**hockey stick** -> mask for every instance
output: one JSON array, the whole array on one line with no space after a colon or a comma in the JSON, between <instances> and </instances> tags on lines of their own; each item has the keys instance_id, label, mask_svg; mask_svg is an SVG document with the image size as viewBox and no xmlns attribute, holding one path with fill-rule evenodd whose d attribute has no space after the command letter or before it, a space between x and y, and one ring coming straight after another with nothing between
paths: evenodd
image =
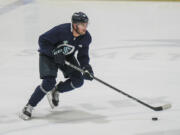
<instances>
[{"instance_id":1,"label":"hockey stick","mask_svg":"<svg viewBox=\"0 0 180 135\"><path fill-rule=\"evenodd\" d=\"M120 90L109 84L103 81L92 75L90 75L94 78L93 79L107 86L120 93L126 96L139 103L155 111L160 111L165 110L171 108L171 104L166 104L162 106L155 107L148 104L130 95L126 93L121 90ZM67 61L65 61L65 64L71 67L72 68L73 68L78 71L82 73L84 73L86 72L82 69L78 67L73 65Z\"/></svg>"}]
</instances>

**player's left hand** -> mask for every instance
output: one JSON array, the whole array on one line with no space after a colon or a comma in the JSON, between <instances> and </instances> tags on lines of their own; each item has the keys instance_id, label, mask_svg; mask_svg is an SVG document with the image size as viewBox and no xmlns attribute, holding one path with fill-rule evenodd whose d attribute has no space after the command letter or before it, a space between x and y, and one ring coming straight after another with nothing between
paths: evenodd
<instances>
[{"instance_id":1,"label":"player's left hand","mask_svg":"<svg viewBox=\"0 0 180 135\"><path fill-rule=\"evenodd\" d=\"M85 65L82 69L86 72L84 73L83 74L84 79L89 80L91 80L91 82L94 78L94 73L91 66L90 65L86 65L86 67Z\"/></svg>"},{"instance_id":2,"label":"player's left hand","mask_svg":"<svg viewBox=\"0 0 180 135\"><path fill-rule=\"evenodd\" d=\"M63 66L65 63L65 55L63 53L61 48L56 48L53 50L53 54L55 63L56 63L61 66Z\"/></svg>"}]
</instances>

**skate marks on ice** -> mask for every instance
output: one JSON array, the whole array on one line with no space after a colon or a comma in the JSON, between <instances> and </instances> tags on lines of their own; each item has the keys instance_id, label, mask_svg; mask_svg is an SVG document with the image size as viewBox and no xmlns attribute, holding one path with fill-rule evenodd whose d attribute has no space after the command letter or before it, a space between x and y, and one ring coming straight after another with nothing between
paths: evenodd
<instances>
[{"instance_id":1,"label":"skate marks on ice","mask_svg":"<svg viewBox=\"0 0 180 135\"><path fill-rule=\"evenodd\" d=\"M169 60L172 61L180 60L180 53L169 53L170 57L171 56Z\"/></svg>"},{"instance_id":2,"label":"skate marks on ice","mask_svg":"<svg viewBox=\"0 0 180 135\"><path fill-rule=\"evenodd\" d=\"M22 50L15 55L17 56L21 56L19 57L24 56L30 56L30 57L34 56L38 54L38 51L35 49L24 49Z\"/></svg>"},{"instance_id":3,"label":"skate marks on ice","mask_svg":"<svg viewBox=\"0 0 180 135\"><path fill-rule=\"evenodd\" d=\"M39 111L35 111L31 120L25 121L18 119L18 114L11 114L11 116L7 116L9 115L5 116L7 117L1 116L4 117L4 121L1 121L0 123L3 123L7 128L0 129L0 135L4 135L12 133L15 134L20 132L29 131L34 129L34 130L42 127L45 128L53 124L74 124L78 123L91 122L99 124L100 123L105 123L109 122L105 116L98 114L92 113L78 109L77 108L77 107L68 106L64 106L60 108L55 110L51 110L46 108L42 109Z\"/></svg>"},{"instance_id":4,"label":"skate marks on ice","mask_svg":"<svg viewBox=\"0 0 180 135\"><path fill-rule=\"evenodd\" d=\"M92 57L97 58L104 58L108 59L117 58L123 58L133 60L159 60L163 59L169 61L179 61L180 59L180 54L178 50L180 49L180 40L139 40L135 41L131 40L126 40L128 41L121 41L120 40L119 45L109 45L110 47L101 48L97 49L93 49L91 52Z\"/></svg>"},{"instance_id":5,"label":"skate marks on ice","mask_svg":"<svg viewBox=\"0 0 180 135\"><path fill-rule=\"evenodd\" d=\"M108 102L113 105L115 107L122 107L120 108L125 107L125 108L128 107L142 106L142 105L130 99L125 99L127 100L118 100L120 101L116 100L112 100ZM145 98L138 98L141 100L147 103L152 105L155 104L161 105L164 104L168 104L171 102L167 101L167 97L161 97L149 98L143 97Z\"/></svg>"},{"instance_id":6,"label":"skate marks on ice","mask_svg":"<svg viewBox=\"0 0 180 135\"><path fill-rule=\"evenodd\" d=\"M33 118L33 119L40 120L44 120L49 122L50 123L62 123L60 124L66 123L70 123L70 124L90 122L95 123L106 123L110 121L107 118L107 116L102 115L86 111L79 109L77 109L77 107L68 106L64 106L64 107L54 110L45 115L41 115L41 117L39 114L34 117ZM68 110L64 109L66 108L70 108Z\"/></svg>"},{"instance_id":7,"label":"skate marks on ice","mask_svg":"<svg viewBox=\"0 0 180 135\"><path fill-rule=\"evenodd\" d=\"M111 100L101 103L96 104L84 103L74 106L64 106L57 108L53 110L47 111L47 108L44 108L44 110L40 110L42 111L37 113L32 117L32 120L42 120L47 121L50 123L82 123L86 122L99 123L108 123L114 120L115 117L120 117L123 115L133 115L138 113L144 113L144 111L142 112L141 106L142 105L138 105L138 103L134 103L134 102L128 99L124 100ZM170 103L167 101L167 97L158 97L156 98L144 98L140 99L143 100L150 104L161 104ZM124 113L123 110L128 110L135 107L136 109L138 106L140 106L138 112ZM147 110L149 109L144 108L145 112L146 110L148 114L152 112ZM46 112L46 114L42 113L40 112ZM102 112L104 113L99 113ZM110 111L110 115L109 113Z\"/></svg>"},{"instance_id":8,"label":"skate marks on ice","mask_svg":"<svg viewBox=\"0 0 180 135\"><path fill-rule=\"evenodd\" d=\"M135 135L180 135L180 129L175 129L173 130L162 130L161 132L161 130L154 132L156 131L151 132L141 133Z\"/></svg>"},{"instance_id":9,"label":"skate marks on ice","mask_svg":"<svg viewBox=\"0 0 180 135\"><path fill-rule=\"evenodd\" d=\"M125 99L121 100L121 99L119 100L110 100L102 104L94 104L86 103L80 104L81 108L85 109L89 111L107 110L116 109L122 109L120 110L132 107L135 107L142 106L142 105L130 99ZM148 97L140 98L139 99L149 104L154 105L159 104L157 105L168 104L171 102L167 101L167 97L163 96L162 97L146 98Z\"/></svg>"},{"instance_id":10,"label":"skate marks on ice","mask_svg":"<svg viewBox=\"0 0 180 135\"><path fill-rule=\"evenodd\" d=\"M119 58L120 56L124 56L123 58L125 57L126 59L135 60L156 60L161 59L160 54L161 56L160 52L156 52L149 50L150 51L146 50L142 52L139 52L138 49L133 52L129 52L126 54L121 54L120 50L122 51L126 48L117 47L119 48L114 47L116 48L112 48L109 50L103 50L103 47L102 50L93 50L91 51L92 57L97 58L107 58L105 59ZM165 52L167 53L162 55L166 56L163 58L168 61L180 61L180 53L178 52L171 53L167 52Z\"/></svg>"},{"instance_id":11,"label":"skate marks on ice","mask_svg":"<svg viewBox=\"0 0 180 135\"><path fill-rule=\"evenodd\" d=\"M11 124L15 123L16 124L18 122L19 118L18 119L17 114L13 113L15 114L12 113L11 114L1 115L0 116L0 124ZM0 129L1 129L1 128L0 127ZM1 133L1 132L0 131L0 133Z\"/></svg>"},{"instance_id":12,"label":"skate marks on ice","mask_svg":"<svg viewBox=\"0 0 180 135\"><path fill-rule=\"evenodd\" d=\"M130 59L135 60L151 60L154 56L154 58L158 58L160 56L156 53L150 52L138 52L134 54L130 57ZM165 57L167 57L165 59L169 61L179 61L180 59L180 53L176 52L178 53L167 53Z\"/></svg>"},{"instance_id":13,"label":"skate marks on ice","mask_svg":"<svg viewBox=\"0 0 180 135\"><path fill-rule=\"evenodd\" d=\"M6 115L0 116L1 119L0 124L1 125L0 128L0 135L5 135L13 133L16 133L27 130L31 130L35 128L41 127L47 125L47 123L40 124L38 123L33 123L32 125L32 122L28 122L30 123L24 121L20 119L19 119L18 115L20 114L16 113L6 113Z\"/></svg>"},{"instance_id":14,"label":"skate marks on ice","mask_svg":"<svg viewBox=\"0 0 180 135\"><path fill-rule=\"evenodd\" d=\"M131 121L140 120L146 120L140 115L151 115L152 112L145 109L140 108L138 111L137 106L139 105L130 100L126 99L127 100L113 100L103 101L96 104L85 103L74 105L68 106L70 105L65 105L52 110L46 107L47 108L41 108L34 110L32 120L28 121L24 121L18 118L18 114L14 113L9 114L0 116L1 120L0 123L4 124L2 125L6 125L10 128L1 129L0 131L0 135L5 135L10 133L14 133L24 131L26 131L39 128L40 127L45 127L49 126L53 124L76 124L89 122L98 124L105 123L109 123L112 121L120 121L127 120ZM142 98L149 103L155 104L158 103L167 103L166 99L168 98L164 97L158 97L156 98ZM134 111L134 107L136 108Z\"/></svg>"},{"instance_id":15,"label":"skate marks on ice","mask_svg":"<svg viewBox=\"0 0 180 135\"><path fill-rule=\"evenodd\" d=\"M112 121L117 120L118 116L121 120L121 117L132 115L132 116L137 115L141 115L146 113L147 115L152 113L152 111L145 107L144 108L139 104L131 100L127 99L122 99L124 100L111 100L99 102L97 104L89 103L83 103L73 106L74 105L68 106L68 105L57 108L45 114L41 114L39 113L34 116L33 119L39 120L43 120L47 121L51 123L82 123L86 122L99 123L108 123ZM161 104L165 104L170 102L167 101L167 97L158 97L154 98L141 98L141 100L143 100L152 105ZM47 112L47 109L45 107L44 112ZM40 111L43 112L43 110ZM139 109L136 108L138 107Z\"/></svg>"},{"instance_id":16,"label":"skate marks on ice","mask_svg":"<svg viewBox=\"0 0 180 135\"><path fill-rule=\"evenodd\" d=\"M19 7L33 2L35 0L17 0L15 1L5 5L0 8L0 15L2 15L7 13L18 8Z\"/></svg>"}]
</instances>

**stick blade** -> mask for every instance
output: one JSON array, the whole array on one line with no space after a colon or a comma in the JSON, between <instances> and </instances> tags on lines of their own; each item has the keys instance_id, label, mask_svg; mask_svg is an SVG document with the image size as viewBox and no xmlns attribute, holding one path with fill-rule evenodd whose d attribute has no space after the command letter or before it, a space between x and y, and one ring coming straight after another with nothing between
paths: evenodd
<instances>
[{"instance_id":1,"label":"stick blade","mask_svg":"<svg viewBox=\"0 0 180 135\"><path fill-rule=\"evenodd\" d=\"M169 109L173 106L171 104L167 104L162 106L156 107L152 108L156 111L160 111Z\"/></svg>"},{"instance_id":2,"label":"stick blade","mask_svg":"<svg viewBox=\"0 0 180 135\"><path fill-rule=\"evenodd\" d=\"M171 104L167 104L163 106L162 105L163 110L169 109L173 106Z\"/></svg>"}]
</instances>

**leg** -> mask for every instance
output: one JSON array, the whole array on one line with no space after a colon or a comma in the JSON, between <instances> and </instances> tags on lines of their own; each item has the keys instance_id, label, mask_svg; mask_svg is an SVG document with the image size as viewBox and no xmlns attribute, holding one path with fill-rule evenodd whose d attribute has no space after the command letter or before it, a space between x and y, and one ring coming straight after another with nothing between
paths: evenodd
<instances>
[{"instance_id":1,"label":"leg","mask_svg":"<svg viewBox=\"0 0 180 135\"><path fill-rule=\"evenodd\" d=\"M40 54L39 64L40 78L43 79L42 84L38 86L37 87L29 100L28 104L29 104L33 107L35 107L42 99L47 93L47 92L51 91L54 87L56 83L57 72L58 68L56 64L54 62L53 58L47 57L49 56L41 55Z\"/></svg>"},{"instance_id":2,"label":"leg","mask_svg":"<svg viewBox=\"0 0 180 135\"><path fill-rule=\"evenodd\" d=\"M56 83L55 78L53 77L47 77L45 78L44 78L41 85L37 87L32 95L29 100L27 104L23 109L22 113L20 114L20 118L25 119L23 120L27 120L31 118L31 116L33 108L34 107L41 101L48 91L52 90L54 87Z\"/></svg>"},{"instance_id":3,"label":"leg","mask_svg":"<svg viewBox=\"0 0 180 135\"><path fill-rule=\"evenodd\" d=\"M61 82L57 85L57 89L60 93L67 92L80 87L83 85L84 81L83 77L81 73L77 71L73 72L69 77L70 78L65 81L66 82Z\"/></svg>"},{"instance_id":4,"label":"leg","mask_svg":"<svg viewBox=\"0 0 180 135\"><path fill-rule=\"evenodd\" d=\"M65 64L65 68L66 69L62 70L64 75L66 75L64 76L70 78L68 79L64 82L60 82L57 86L57 90L62 93L65 92L71 91L72 90L76 88L78 88L82 86L84 82L84 77L83 79L82 73L81 73L78 71L77 71L74 69L66 65ZM75 57L72 57L67 60L68 61L74 65L79 66L78 62Z\"/></svg>"},{"instance_id":5,"label":"leg","mask_svg":"<svg viewBox=\"0 0 180 135\"><path fill-rule=\"evenodd\" d=\"M35 107L43 98L47 93L47 92L51 91L54 87L56 83L56 81L54 77L47 77L43 79L42 84L37 87L32 95L29 100L28 103L29 104L33 107Z\"/></svg>"},{"instance_id":6,"label":"leg","mask_svg":"<svg viewBox=\"0 0 180 135\"><path fill-rule=\"evenodd\" d=\"M29 100L27 104L23 109L22 114L20 114L20 118L27 120L31 118L31 115L33 108L34 107L41 101L48 91L52 90L54 87L56 83L57 72L58 68L54 62L54 60L53 59L49 57L44 55L40 55L39 67L40 71L40 78L43 79L42 84L38 86L37 87L32 95Z\"/></svg>"},{"instance_id":7,"label":"leg","mask_svg":"<svg viewBox=\"0 0 180 135\"><path fill-rule=\"evenodd\" d=\"M52 109L57 106L58 106L59 100L59 92L61 93L70 91L76 88L78 88L82 86L84 82L84 79L81 73L69 67L65 66L62 69L62 67L60 68L62 71L65 77L65 78L69 78L64 82L61 82L56 86L54 90L47 94L48 100ZM79 66L79 65L76 59L74 57L69 61L75 65Z\"/></svg>"}]
</instances>

